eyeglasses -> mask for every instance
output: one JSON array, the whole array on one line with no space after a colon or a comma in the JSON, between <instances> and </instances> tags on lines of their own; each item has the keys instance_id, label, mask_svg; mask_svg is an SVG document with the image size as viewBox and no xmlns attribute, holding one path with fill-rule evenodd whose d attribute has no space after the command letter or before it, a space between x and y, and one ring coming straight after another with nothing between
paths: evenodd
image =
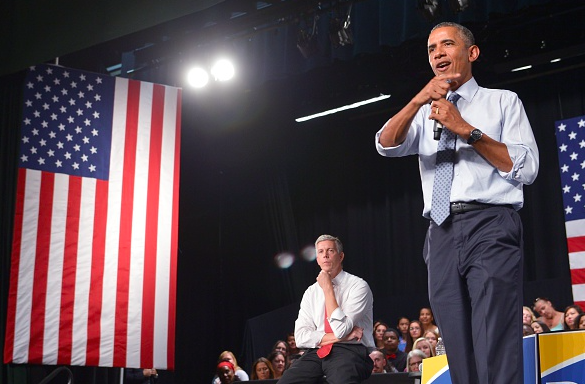
<instances>
[{"instance_id":1,"label":"eyeglasses","mask_svg":"<svg viewBox=\"0 0 585 384\"><path fill-rule=\"evenodd\" d=\"M415 330L419 330L422 328L418 327L411 327L408 329L412 331Z\"/></svg>"}]
</instances>

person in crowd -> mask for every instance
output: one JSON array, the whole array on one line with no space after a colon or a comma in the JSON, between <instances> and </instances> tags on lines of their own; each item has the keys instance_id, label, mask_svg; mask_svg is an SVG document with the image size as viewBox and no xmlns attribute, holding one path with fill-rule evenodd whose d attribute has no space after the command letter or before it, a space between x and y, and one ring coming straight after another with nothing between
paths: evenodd
<instances>
[{"instance_id":1,"label":"person in crowd","mask_svg":"<svg viewBox=\"0 0 585 384\"><path fill-rule=\"evenodd\" d=\"M218 363L225 361L229 361L234 367L235 375L238 377L239 381L249 381L249 376L242 368L238 366L237 360L234 354L230 351L226 350L226 351L221 352L218 359ZM216 375L212 380L212 384L220 384L220 378Z\"/></svg>"},{"instance_id":2,"label":"person in crowd","mask_svg":"<svg viewBox=\"0 0 585 384\"><path fill-rule=\"evenodd\" d=\"M158 376L157 370L153 368L148 369L136 368L124 368L124 383L129 384L153 384L157 382Z\"/></svg>"},{"instance_id":3,"label":"person in crowd","mask_svg":"<svg viewBox=\"0 0 585 384\"><path fill-rule=\"evenodd\" d=\"M406 372L420 372L420 365L425 358L427 358L424 352L421 351L416 349L414 349L408 353L406 361L407 365L406 368Z\"/></svg>"},{"instance_id":4,"label":"person in crowd","mask_svg":"<svg viewBox=\"0 0 585 384\"><path fill-rule=\"evenodd\" d=\"M438 340L439 336L440 337L439 333L431 330L424 332L423 336L431 345L433 352L433 357L436 353L436 347Z\"/></svg>"},{"instance_id":5,"label":"person in crowd","mask_svg":"<svg viewBox=\"0 0 585 384\"><path fill-rule=\"evenodd\" d=\"M523 336L527 336L530 335L535 334L534 330L530 324L525 324L527 323L523 324Z\"/></svg>"},{"instance_id":6,"label":"person in crowd","mask_svg":"<svg viewBox=\"0 0 585 384\"><path fill-rule=\"evenodd\" d=\"M576 305L571 305L565 308L564 315L564 322L563 326L564 330L571 330L578 329L579 325L576 321L577 317L581 314L583 314L583 311L580 306Z\"/></svg>"},{"instance_id":7,"label":"person in crowd","mask_svg":"<svg viewBox=\"0 0 585 384\"><path fill-rule=\"evenodd\" d=\"M536 316L535 316L533 311L528 307L527 306L523 306L523 314L522 316L523 324L532 324L532 322L536 320Z\"/></svg>"},{"instance_id":8,"label":"person in crowd","mask_svg":"<svg viewBox=\"0 0 585 384\"><path fill-rule=\"evenodd\" d=\"M280 350L276 350L271 353L268 357L268 359L271 363L274 371L274 379L280 379L287 368L287 364L286 357Z\"/></svg>"},{"instance_id":9,"label":"person in crowd","mask_svg":"<svg viewBox=\"0 0 585 384\"><path fill-rule=\"evenodd\" d=\"M564 313L556 310L553 305L549 299L542 297L544 298L537 298L534 303L534 311L541 316L536 319L543 322L548 326L551 331L558 331L563 329L564 319Z\"/></svg>"},{"instance_id":10,"label":"person in crowd","mask_svg":"<svg viewBox=\"0 0 585 384\"><path fill-rule=\"evenodd\" d=\"M254 362L252 366L251 377L252 380L266 380L274 378L274 371L271 363L268 359L264 357L260 357Z\"/></svg>"},{"instance_id":11,"label":"person in crowd","mask_svg":"<svg viewBox=\"0 0 585 384\"><path fill-rule=\"evenodd\" d=\"M582 329L581 330L585 329L585 313L581 314L577 317L576 322L578 325L578 329Z\"/></svg>"},{"instance_id":12,"label":"person in crowd","mask_svg":"<svg viewBox=\"0 0 585 384\"><path fill-rule=\"evenodd\" d=\"M384 347L384 342L383 337L385 332L388 327L385 323L381 322L377 322L374 324L373 331L373 336L376 348L381 349L385 348Z\"/></svg>"},{"instance_id":13,"label":"person in crowd","mask_svg":"<svg viewBox=\"0 0 585 384\"><path fill-rule=\"evenodd\" d=\"M387 363L383 353L379 350L375 349L377 350L372 351L369 355L373 362L373 366L372 373L386 373L386 365Z\"/></svg>"},{"instance_id":14,"label":"person in crowd","mask_svg":"<svg viewBox=\"0 0 585 384\"><path fill-rule=\"evenodd\" d=\"M407 355L405 352L398 350L399 338L399 333L396 329L392 328L388 328L384 334L384 348L382 351L384 354L387 361L395 367L397 371L402 372L406 369L406 359Z\"/></svg>"},{"instance_id":15,"label":"person in crowd","mask_svg":"<svg viewBox=\"0 0 585 384\"><path fill-rule=\"evenodd\" d=\"M546 333L544 332L549 332L551 331L549 327L544 322L537 320L531 323L531 328L533 329L535 334Z\"/></svg>"},{"instance_id":16,"label":"person in crowd","mask_svg":"<svg viewBox=\"0 0 585 384\"><path fill-rule=\"evenodd\" d=\"M404 351L405 351L406 346L407 342L407 335L409 330L410 320L406 317L401 317L398 321L397 328L400 333L399 334L399 350Z\"/></svg>"},{"instance_id":17,"label":"person in crowd","mask_svg":"<svg viewBox=\"0 0 585 384\"><path fill-rule=\"evenodd\" d=\"M271 350L271 353L277 351L281 352L284 356L288 358L289 354L289 346L287 342L282 340L278 340L273 346Z\"/></svg>"},{"instance_id":18,"label":"person in crowd","mask_svg":"<svg viewBox=\"0 0 585 384\"><path fill-rule=\"evenodd\" d=\"M425 354L427 358L435 356L435 353L431 345L426 338L423 337L416 339L413 345L413 349L417 349L423 351Z\"/></svg>"},{"instance_id":19,"label":"person in crowd","mask_svg":"<svg viewBox=\"0 0 585 384\"><path fill-rule=\"evenodd\" d=\"M430 330L438 332L438 328L434 321L434 317L431 308L425 307L424 307L420 309L419 314L419 320L423 328L423 332Z\"/></svg>"},{"instance_id":20,"label":"person in crowd","mask_svg":"<svg viewBox=\"0 0 585 384\"><path fill-rule=\"evenodd\" d=\"M458 363L449 366L453 384L519 383L523 382L523 367L521 310L523 295L523 255L522 222L517 212L523 205L523 185L534 183L539 167L538 149L524 107L516 94L506 90L487 89L479 86L472 74L472 65L479 57L480 51L470 30L457 23L445 22L437 25L430 32L427 43L428 60L435 75L420 91L376 133L376 148L381 155L392 157L418 154L424 199L423 216L430 220L423 252L428 269L430 302L451 360Z\"/></svg>"},{"instance_id":21,"label":"person in crowd","mask_svg":"<svg viewBox=\"0 0 585 384\"><path fill-rule=\"evenodd\" d=\"M298 347L308 349L284 374L278 384L319 384L325 375L328 384L357 384L365 380L371 375L373 364L368 352L375 347L372 335L373 329L373 295L368 285L364 280L345 271L343 267L344 255L342 242L332 235L321 235L315 242L317 263L321 269L314 284L306 290L301 301L298 318L295 322L295 339Z\"/></svg>"},{"instance_id":22,"label":"person in crowd","mask_svg":"<svg viewBox=\"0 0 585 384\"><path fill-rule=\"evenodd\" d=\"M237 377L235 373L236 367L229 361L225 360L220 362L219 362L216 368L216 374L219 379L221 384L229 384L241 381L238 376Z\"/></svg>"},{"instance_id":23,"label":"person in crowd","mask_svg":"<svg viewBox=\"0 0 585 384\"><path fill-rule=\"evenodd\" d=\"M292 332L287 334L286 341L288 345L289 361L289 363L293 360L301 356L303 352L300 348L297 347L296 342L294 335L294 332Z\"/></svg>"},{"instance_id":24,"label":"person in crowd","mask_svg":"<svg viewBox=\"0 0 585 384\"><path fill-rule=\"evenodd\" d=\"M413 344L415 340L421 337L422 337L422 331L423 327L419 320L412 320L409 325L409 331L407 335L407 341L405 349L405 352L410 352L413 348Z\"/></svg>"}]
</instances>

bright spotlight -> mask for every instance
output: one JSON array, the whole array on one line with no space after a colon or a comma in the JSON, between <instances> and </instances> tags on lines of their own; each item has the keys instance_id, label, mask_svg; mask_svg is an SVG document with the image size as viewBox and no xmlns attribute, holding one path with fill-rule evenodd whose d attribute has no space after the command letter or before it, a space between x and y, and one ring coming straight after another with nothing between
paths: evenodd
<instances>
[{"instance_id":1,"label":"bright spotlight","mask_svg":"<svg viewBox=\"0 0 585 384\"><path fill-rule=\"evenodd\" d=\"M314 245L309 245L302 249L301 254L302 257L305 261L310 262L314 261L316 258L316 249Z\"/></svg>"},{"instance_id":2,"label":"bright spotlight","mask_svg":"<svg viewBox=\"0 0 585 384\"><path fill-rule=\"evenodd\" d=\"M216 62L214 66L212 67L211 72L214 77L217 81L226 81L232 79L234 75L235 71L233 64L227 60L223 59Z\"/></svg>"},{"instance_id":3,"label":"bright spotlight","mask_svg":"<svg viewBox=\"0 0 585 384\"><path fill-rule=\"evenodd\" d=\"M275 263L279 268L283 269L287 269L293 265L295 259L294 254L286 252L285 252L277 254L274 258Z\"/></svg>"},{"instance_id":4,"label":"bright spotlight","mask_svg":"<svg viewBox=\"0 0 585 384\"><path fill-rule=\"evenodd\" d=\"M188 74L188 83L192 86L196 88L201 88L205 86L206 86L209 81L209 76L207 72L203 69L198 67L190 70Z\"/></svg>"}]
</instances>

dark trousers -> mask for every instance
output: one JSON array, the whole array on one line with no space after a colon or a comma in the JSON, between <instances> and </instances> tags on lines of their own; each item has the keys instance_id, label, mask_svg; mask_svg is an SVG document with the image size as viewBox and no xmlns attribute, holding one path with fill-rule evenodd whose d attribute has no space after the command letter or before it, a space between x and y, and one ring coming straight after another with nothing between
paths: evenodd
<instances>
[{"instance_id":1,"label":"dark trousers","mask_svg":"<svg viewBox=\"0 0 585 384\"><path fill-rule=\"evenodd\" d=\"M369 356L366 346L359 344L349 344L335 343L329 355L322 359L316 353L317 349L309 349L285 371L283 377L279 380L279 384L301 384L322 383L325 375L327 384L357 384L367 379L371 374L373 367L373 361Z\"/></svg>"},{"instance_id":2,"label":"dark trousers","mask_svg":"<svg viewBox=\"0 0 585 384\"><path fill-rule=\"evenodd\" d=\"M523 254L522 225L517 211L503 206L453 215L440 227L431 221L423 251L429 274L429 294L432 310L444 340L453 384L517 384L523 381L522 329L523 271Z\"/></svg>"}]
</instances>

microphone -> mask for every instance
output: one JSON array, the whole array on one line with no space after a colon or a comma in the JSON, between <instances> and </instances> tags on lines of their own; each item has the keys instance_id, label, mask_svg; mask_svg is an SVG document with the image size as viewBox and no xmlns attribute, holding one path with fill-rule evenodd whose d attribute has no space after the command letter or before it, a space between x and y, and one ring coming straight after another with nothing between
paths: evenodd
<instances>
[{"instance_id":1,"label":"microphone","mask_svg":"<svg viewBox=\"0 0 585 384\"><path fill-rule=\"evenodd\" d=\"M433 133L434 136L433 137L436 141L440 140L441 135L443 127L443 125L439 122L435 120L434 122Z\"/></svg>"}]
</instances>

